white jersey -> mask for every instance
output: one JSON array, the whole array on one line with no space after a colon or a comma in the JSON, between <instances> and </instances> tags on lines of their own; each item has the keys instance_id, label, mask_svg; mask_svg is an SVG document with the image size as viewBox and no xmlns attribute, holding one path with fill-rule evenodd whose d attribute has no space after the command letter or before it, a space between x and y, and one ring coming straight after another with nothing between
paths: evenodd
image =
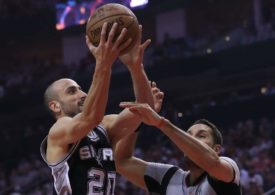
<instances>
[{"instance_id":1,"label":"white jersey","mask_svg":"<svg viewBox=\"0 0 275 195\"><path fill-rule=\"evenodd\" d=\"M146 168L144 178L147 188L151 195L241 195L240 180L240 174L239 169L236 163L232 159L225 157L220 157L230 163L235 173L234 178L231 182L227 183L214 179L205 173L201 176L197 180L194 185L190 186L187 185L187 178L189 174L189 171L185 171L176 167L172 165L163 164L157 163L150 163Z\"/></svg>"}]
</instances>

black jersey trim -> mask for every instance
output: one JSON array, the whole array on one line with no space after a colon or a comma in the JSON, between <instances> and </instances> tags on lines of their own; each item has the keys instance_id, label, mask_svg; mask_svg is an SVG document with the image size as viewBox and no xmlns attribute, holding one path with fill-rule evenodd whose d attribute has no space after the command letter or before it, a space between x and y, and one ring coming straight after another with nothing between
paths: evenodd
<instances>
[{"instance_id":1,"label":"black jersey trim","mask_svg":"<svg viewBox=\"0 0 275 195\"><path fill-rule=\"evenodd\" d=\"M64 162L68 160L68 158L70 158L76 149L80 142L79 140L77 143L73 144L73 145L70 149L67 155L61 160L56 163L51 163L53 164L48 163L48 161L46 159L46 154L47 144L47 140L48 136L46 136L42 142L40 148L40 152L43 159L46 164L50 167L54 167L59 165Z\"/></svg>"},{"instance_id":2,"label":"black jersey trim","mask_svg":"<svg viewBox=\"0 0 275 195\"><path fill-rule=\"evenodd\" d=\"M144 180L146 184L148 191L151 192L160 194L160 191L161 187L159 183L153 178L147 175L144 175Z\"/></svg>"},{"instance_id":3,"label":"black jersey trim","mask_svg":"<svg viewBox=\"0 0 275 195\"><path fill-rule=\"evenodd\" d=\"M161 195L166 195L166 191L171 178L172 178L172 177L179 168L177 167L171 167L165 174L161 183L160 194Z\"/></svg>"},{"instance_id":4,"label":"black jersey trim","mask_svg":"<svg viewBox=\"0 0 275 195\"><path fill-rule=\"evenodd\" d=\"M240 195L242 194L240 185L239 185L235 183L228 183L218 180L217 180L213 178L209 175L207 175L207 179L209 183L212 187L216 193L218 195Z\"/></svg>"}]
</instances>

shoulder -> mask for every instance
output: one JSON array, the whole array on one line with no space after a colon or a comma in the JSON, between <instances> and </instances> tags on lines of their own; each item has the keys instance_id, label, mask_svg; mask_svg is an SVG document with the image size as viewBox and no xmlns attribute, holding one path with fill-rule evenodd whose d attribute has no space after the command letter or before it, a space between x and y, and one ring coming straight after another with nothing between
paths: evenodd
<instances>
[{"instance_id":1,"label":"shoulder","mask_svg":"<svg viewBox=\"0 0 275 195\"><path fill-rule=\"evenodd\" d=\"M171 188L173 188L172 190L176 195L180 191L178 187L182 185L183 178L185 177L186 173L186 172L179 168L175 166L167 164L158 163L154 163L150 162L147 166L145 171L144 180L146 184L147 188L149 192L153 192L158 194L162 194L162 193L166 194L167 191L171 192Z\"/></svg>"},{"instance_id":2,"label":"shoulder","mask_svg":"<svg viewBox=\"0 0 275 195\"><path fill-rule=\"evenodd\" d=\"M174 165L166 164L159 163L149 162L146 167L145 171L145 175L152 177L158 180L162 180L165 176L170 175L172 175L179 170L183 171Z\"/></svg>"},{"instance_id":3,"label":"shoulder","mask_svg":"<svg viewBox=\"0 0 275 195\"><path fill-rule=\"evenodd\" d=\"M221 156L220 159L226 162L231 165L234 170L236 174L241 174L238 172L240 172L237 164L234 160L228 157Z\"/></svg>"},{"instance_id":4,"label":"shoulder","mask_svg":"<svg viewBox=\"0 0 275 195\"><path fill-rule=\"evenodd\" d=\"M237 195L241 195L240 176L240 172L236 162L232 159L228 157L222 157L224 156L220 157L220 160L225 161L230 166L231 166L234 173L232 180L230 182L226 182L218 180L214 178L209 175L207 175L207 180L209 184L217 193L218 194L222 194L227 195L227 194L231 195L232 194Z\"/></svg>"},{"instance_id":5,"label":"shoulder","mask_svg":"<svg viewBox=\"0 0 275 195\"><path fill-rule=\"evenodd\" d=\"M233 182L238 183L240 182L240 171L238 166L236 162L232 159L228 157L221 156L220 159L227 162L227 163L231 165L231 166L234 171L234 177Z\"/></svg>"},{"instance_id":6,"label":"shoulder","mask_svg":"<svg viewBox=\"0 0 275 195\"><path fill-rule=\"evenodd\" d=\"M64 128L66 123L68 123L73 119L70 117L65 116L60 118L52 125L52 126L49 131L48 135L48 139L54 140L55 139L59 138L64 132L65 128Z\"/></svg>"}]
</instances>

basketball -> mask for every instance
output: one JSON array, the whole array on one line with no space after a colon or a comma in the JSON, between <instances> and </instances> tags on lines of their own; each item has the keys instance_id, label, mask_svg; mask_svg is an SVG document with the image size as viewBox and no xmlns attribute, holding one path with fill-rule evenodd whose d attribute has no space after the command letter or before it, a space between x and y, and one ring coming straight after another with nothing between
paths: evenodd
<instances>
[{"instance_id":1,"label":"basketball","mask_svg":"<svg viewBox=\"0 0 275 195\"><path fill-rule=\"evenodd\" d=\"M139 29L139 24L137 18L132 11L128 8L120 4L113 3L109 3L97 8L88 20L86 27L86 33L88 36L90 40L95 46L99 46L101 32L104 22L107 22L107 36L110 31L112 27L112 25L116 22L118 25L114 39L116 40L124 27L127 29L127 33L122 42L123 43L129 39L127 38L132 38L132 42L131 43L128 47L121 51L120 55L127 53L134 45L136 42L138 37Z\"/></svg>"}]
</instances>

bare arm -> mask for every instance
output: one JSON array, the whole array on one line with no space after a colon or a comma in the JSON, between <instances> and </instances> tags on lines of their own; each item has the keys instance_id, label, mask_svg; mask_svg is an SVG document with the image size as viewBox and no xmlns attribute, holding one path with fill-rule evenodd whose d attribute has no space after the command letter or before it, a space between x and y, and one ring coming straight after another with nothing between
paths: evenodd
<instances>
[{"instance_id":1,"label":"bare arm","mask_svg":"<svg viewBox=\"0 0 275 195\"><path fill-rule=\"evenodd\" d=\"M129 41L121 45L121 42L126 33L126 29L123 30L118 39L114 42L112 41L118 24L114 24L108 36L108 39L106 40L107 25L106 22L103 26L101 34L101 39L100 43L98 47L93 46L86 36L86 41L89 48L92 53L96 59L96 63L95 70L93 77L93 81L91 85L83 106L83 111L79 114L72 118L68 117L63 117L58 120L57 121L50 131L49 136L50 141L53 140L59 145L65 145L76 142L83 137L93 128L100 123L104 115L105 110L106 106L109 88L111 73L111 67L113 63L118 56L120 51L126 47Z\"/></svg>"},{"instance_id":2,"label":"bare arm","mask_svg":"<svg viewBox=\"0 0 275 195\"><path fill-rule=\"evenodd\" d=\"M179 149L183 152L194 162L200 167L213 177L219 180L226 182L231 182L234 177L234 171L232 166L226 161L220 158L216 152L209 146L172 124L170 121L162 119L164 120L163 124L159 127L161 131L165 134L177 145Z\"/></svg>"},{"instance_id":3,"label":"bare arm","mask_svg":"<svg viewBox=\"0 0 275 195\"><path fill-rule=\"evenodd\" d=\"M143 103L147 103L153 107L153 97L150 85L142 63L143 59L144 51L150 43L150 39L141 44L142 29L140 25L139 32L139 36L135 45L131 51L124 55L120 56L120 60L125 64L130 72L132 80L135 97L137 102ZM138 117L127 109L124 109L117 117L113 117L112 122L105 123L103 120L103 124L107 130L114 149L116 143L123 137L131 133L137 129L141 122L139 117Z\"/></svg>"},{"instance_id":4,"label":"bare arm","mask_svg":"<svg viewBox=\"0 0 275 195\"><path fill-rule=\"evenodd\" d=\"M116 168L117 172L126 178L131 182L141 188L147 190L146 185L144 179L145 170L147 166L148 162L142 160L133 156L133 153L137 137L137 132L131 134L127 136L117 143L117 144L114 155L116 166Z\"/></svg>"},{"instance_id":5,"label":"bare arm","mask_svg":"<svg viewBox=\"0 0 275 195\"><path fill-rule=\"evenodd\" d=\"M214 150L204 143L190 135L174 125L169 121L165 119L160 116L147 105L145 104L128 103L128 105L123 105L129 108L133 112L140 116L143 122L149 125L152 125L157 127L173 141L177 145L179 149L183 152L194 162L209 174L213 177L219 180L226 182L230 182L234 177L234 171L230 164L226 161L220 158Z\"/></svg>"},{"instance_id":6,"label":"bare arm","mask_svg":"<svg viewBox=\"0 0 275 195\"><path fill-rule=\"evenodd\" d=\"M143 62L142 63L145 50L151 42L151 40L150 39L146 40L142 45L141 43L142 31L142 27L140 24L139 29L138 40L132 51L131 51L127 54L120 56L120 60L126 65L131 75L136 102L143 103L147 103L151 106L153 106L153 98L150 85L146 74L144 69Z\"/></svg>"},{"instance_id":7,"label":"bare arm","mask_svg":"<svg viewBox=\"0 0 275 195\"><path fill-rule=\"evenodd\" d=\"M117 143L114 155L116 163L116 168L118 172L129 180L136 185L146 190L146 186L144 181L144 177L145 169L147 165L147 162L140 159L134 157L133 154L134 149L137 137L138 132L135 132L125 137ZM155 82L152 82L152 90L154 101L154 107L157 112L159 112L161 108L164 96L164 93L157 87Z\"/></svg>"}]
</instances>

